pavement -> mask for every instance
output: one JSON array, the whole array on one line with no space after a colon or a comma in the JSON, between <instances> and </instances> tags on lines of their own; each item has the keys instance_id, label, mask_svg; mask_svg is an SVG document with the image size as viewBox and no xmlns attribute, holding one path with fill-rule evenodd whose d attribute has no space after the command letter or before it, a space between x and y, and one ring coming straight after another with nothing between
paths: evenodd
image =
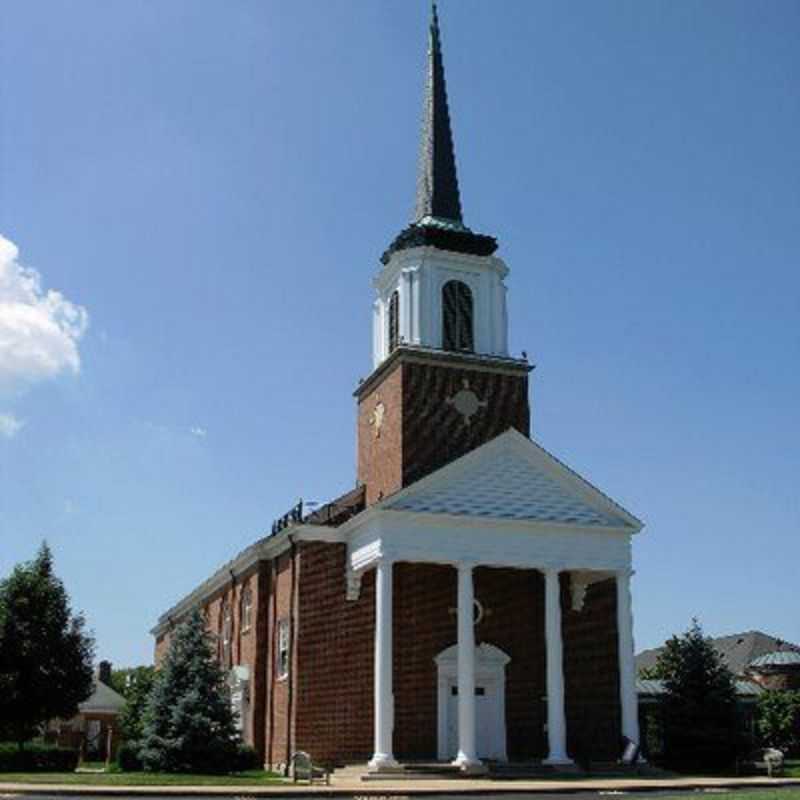
<instances>
[{"instance_id":1,"label":"pavement","mask_svg":"<svg viewBox=\"0 0 800 800\"><path fill-rule=\"evenodd\" d=\"M225 796L238 798L323 796L359 798L393 798L418 796L435 796L440 800L449 796L480 795L484 797L514 795L609 794L647 792L672 793L695 791L713 792L762 788L800 787L800 778L771 778L758 776L735 778L691 777L669 778L593 778L521 780L460 779L432 780L388 780L377 783L365 783L357 779L336 779L329 785L287 784L223 786L118 786L0 783L0 798L27 795L41 798L74 795L112 796L116 798L169 797L215 798Z\"/></svg>"}]
</instances>

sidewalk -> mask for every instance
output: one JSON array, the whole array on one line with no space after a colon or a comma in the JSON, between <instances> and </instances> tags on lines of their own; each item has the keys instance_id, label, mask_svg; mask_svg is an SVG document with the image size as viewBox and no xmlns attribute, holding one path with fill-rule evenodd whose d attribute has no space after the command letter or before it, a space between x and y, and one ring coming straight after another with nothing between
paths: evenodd
<instances>
[{"instance_id":1,"label":"sidewalk","mask_svg":"<svg viewBox=\"0 0 800 800\"><path fill-rule=\"evenodd\" d=\"M800 778L770 778L764 777L718 778L693 777L679 778L631 778L599 779L595 778L563 780L508 780L466 779L385 781L379 784L362 782L357 780L335 781L329 786L290 783L268 786L117 786L0 783L0 795L65 795L198 797L203 796L256 797L342 796L375 797L425 795L522 794L540 793L549 794L571 794L585 792L636 792L771 788L790 786L800 788Z\"/></svg>"}]
</instances>

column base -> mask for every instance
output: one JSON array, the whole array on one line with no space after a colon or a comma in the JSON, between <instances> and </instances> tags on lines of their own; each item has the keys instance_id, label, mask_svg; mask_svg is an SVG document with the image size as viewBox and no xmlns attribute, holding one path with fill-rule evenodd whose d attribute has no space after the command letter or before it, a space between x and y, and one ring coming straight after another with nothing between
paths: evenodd
<instances>
[{"instance_id":1,"label":"column base","mask_svg":"<svg viewBox=\"0 0 800 800\"><path fill-rule=\"evenodd\" d=\"M545 766L574 766L574 761L566 755L563 756L554 756L543 759L541 763Z\"/></svg>"},{"instance_id":2,"label":"column base","mask_svg":"<svg viewBox=\"0 0 800 800\"><path fill-rule=\"evenodd\" d=\"M461 773L469 775L481 775L486 774L488 770L484 762L477 758L471 758L460 753L452 763L455 766L459 767Z\"/></svg>"},{"instance_id":3,"label":"column base","mask_svg":"<svg viewBox=\"0 0 800 800\"><path fill-rule=\"evenodd\" d=\"M368 772L392 772L400 769L400 765L391 754L376 753L368 763Z\"/></svg>"}]
</instances>

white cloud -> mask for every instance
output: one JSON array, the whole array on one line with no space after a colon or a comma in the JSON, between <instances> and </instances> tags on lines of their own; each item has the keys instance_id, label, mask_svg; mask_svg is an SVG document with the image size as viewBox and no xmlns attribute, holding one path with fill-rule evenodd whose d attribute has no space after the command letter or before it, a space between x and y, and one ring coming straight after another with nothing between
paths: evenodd
<instances>
[{"instance_id":1,"label":"white cloud","mask_svg":"<svg viewBox=\"0 0 800 800\"><path fill-rule=\"evenodd\" d=\"M206 438L207 434L207 429L200 427L196 426L190 428L190 433L195 436L199 438Z\"/></svg>"},{"instance_id":2,"label":"white cloud","mask_svg":"<svg viewBox=\"0 0 800 800\"><path fill-rule=\"evenodd\" d=\"M77 374L81 368L78 344L88 325L88 314L86 309L71 302L58 291L42 289L41 275L35 270L22 265L18 260L18 247L0 234L0 389L16 389L36 381L53 377L65 371Z\"/></svg>"},{"instance_id":3,"label":"white cloud","mask_svg":"<svg viewBox=\"0 0 800 800\"><path fill-rule=\"evenodd\" d=\"M24 426L25 423L17 418L13 414L5 413L0 413L0 437L10 439L17 435Z\"/></svg>"}]
</instances>

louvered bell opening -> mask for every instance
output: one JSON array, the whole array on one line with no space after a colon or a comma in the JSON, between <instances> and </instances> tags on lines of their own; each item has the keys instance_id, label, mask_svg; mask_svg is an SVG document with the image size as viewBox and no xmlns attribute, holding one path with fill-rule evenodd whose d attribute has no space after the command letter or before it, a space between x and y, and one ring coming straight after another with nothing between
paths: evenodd
<instances>
[{"instance_id":1,"label":"louvered bell opening","mask_svg":"<svg viewBox=\"0 0 800 800\"><path fill-rule=\"evenodd\" d=\"M399 294L396 290L391 296L389 306L389 351L391 352L398 346L399 340Z\"/></svg>"},{"instance_id":2,"label":"louvered bell opening","mask_svg":"<svg viewBox=\"0 0 800 800\"><path fill-rule=\"evenodd\" d=\"M444 285L442 292L443 346L444 350L474 352L473 317L473 306L471 289L461 281L450 281Z\"/></svg>"}]
</instances>

